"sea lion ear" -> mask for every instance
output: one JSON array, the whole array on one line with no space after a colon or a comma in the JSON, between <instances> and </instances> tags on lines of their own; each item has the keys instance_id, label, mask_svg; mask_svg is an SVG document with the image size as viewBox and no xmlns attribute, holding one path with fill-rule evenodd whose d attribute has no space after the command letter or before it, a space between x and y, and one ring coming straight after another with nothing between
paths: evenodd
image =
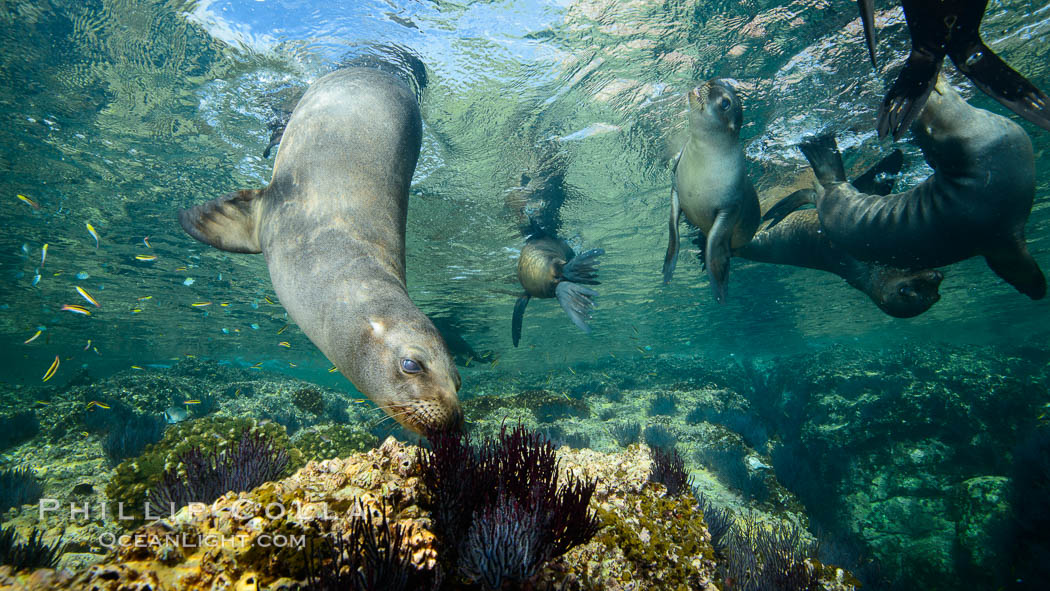
<instances>
[{"instance_id":1,"label":"sea lion ear","mask_svg":"<svg viewBox=\"0 0 1050 591\"><path fill-rule=\"evenodd\" d=\"M222 250L241 253L261 253L258 235L258 224L261 190L242 190L226 194L219 198L192 208L179 211L179 221L185 231L196 239Z\"/></svg>"}]
</instances>

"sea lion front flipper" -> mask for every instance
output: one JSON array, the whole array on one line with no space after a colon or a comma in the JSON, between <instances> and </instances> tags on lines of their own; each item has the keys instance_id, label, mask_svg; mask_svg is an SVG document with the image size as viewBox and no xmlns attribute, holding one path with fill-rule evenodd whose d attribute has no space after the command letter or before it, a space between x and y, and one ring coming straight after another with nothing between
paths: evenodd
<instances>
[{"instance_id":1,"label":"sea lion front flipper","mask_svg":"<svg viewBox=\"0 0 1050 591\"><path fill-rule=\"evenodd\" d=\"M975 42L964 48L950 51L949 56L960 71L964 74L983 92L992 97L1018 115L1046 130L1050 130L1050 98L1002 60L978 38Z\"/></svg>"},{"instance_id":2,"label":"sea lion front flipper","mask_svg":"<svg viewBox=\"0 0 1050 591\"><path fill-rule=\"evenodd\" d=\"M671 196L671 209L669 225L669 241L664 263L663 268L663 277L665 285L669 283L673 275L677 260L679 247L679 232L678 228L681 211L679 199L677 192L672 183Z\"/></svg>"},{"instance_id":3,"label":"sea lion front flipper","mask_svg":"<svg viewBox=\"0 0 1050 591\"><path fill-rule=\"evenodd\" d=\"M599 294L592 289L567 281L562 281L557 284L555 292L560 305L575 325L586 333L591 333L587 322L590 318L590 314L593 307L593 298Z\"/></svg>"},{"instance_id":4,"label":"sea lion front flipper","mask_svg":"<svg viewBox=\"0 0 1050 591\"><path fill-rule=\"evenodd\" d=\"M886 96L881 106L877 126L879 139L891 134L896 141L921 111L932 88L943 61L943 56L937 56L927 50L913 47L911 52L902 70Z\"/></svg>"},{"instance_id":5,"label":"sea lion front flipper","mask_svg":"<svg viewBox=\"0 0 1050 591\"><path fill-rule=\"evenodd\" d=\"M838 148L837 143L833 134L825 134L820 136L807 138L800 142L799 147L810 164L819 182L827 189L833 184L846 181L846 177L841 155Z\"/></svg>"},{"instance_id":6,"label":"sea lion front flipper","mask_svg":"<svg viewBox=\"0 0 1050 591\"><path fill-rule=\"evenodd\" d=\"M858 5L860 12L860 16L863 26L869 54L873 67L877 67L876 54L876 34L874 26L874 0L858 0Z\"/></svg>"},{"instance_id":7,"label":"sea lion front flipper","mask_svg":"<svg viewBox=\"0 0 1050 591\"><path fill-rule=\"evenodd\" d=\"M859 191L867 194L884 196L889 194L893 191L897 178L903 167L903 152L899 149L895 149L892 153L881 160L850 183Z\"/></svg>"},{"instance_id":8,"label":"sea lion front flipper","mask_svg":"<svg viewBox=\"0 0 1050 591\"><path fill-rule=\"evenodd\" d=\"M530 299L529 295L523 295L518 298L515 305L512 320L512 338L513 344L516 348L520 340L521 334L524 311Z\"/></svg>"},{"instance_id":9,"label":"sea lion front flipper","mask_svg":"<svg viewBox=\"0 0 1050 591\"><path fill-rule=\"evenodd\" d=\"M1046 282L1045 277L1038 264L1027 250L1026 246L1022 243L1019 250L1009 250L985 255L986 263L997 275L1021 292L1034 300L1042 299L1046 293Z\"/></svg>"},{"instance_id":10,"label":"sea lion front flipper","mask_svg":"<svg viewBox=\"0 0 1050 591\"><path fill-rule=\"evenodd\" d=\"M728 280L731 252L731 242L734 229L728 211L719 211L708 235L705 251L705 262L716 300L720 303L724 303L726 299L728 290Z\"/></svg>"},{"instance_id":11,"label":"sea lion front flipper","mask_svg":"<svg viewBox=\"0 0 1050 591\"><path fill-rule=\"evenodd\" d=\"M593 285L597 285L601 283L596 280L599 262L597 258L605 253L604 249L596 248L585 252L572 258L562 269L562 276L568 280L577 283Z\"/></svg>"},{"instance_id":12,"label":"sea lion front flipper","mask_svg":"<svg viewBox=\"0 0 1050 591\"><path fill-rule=\"evenodd\" d=\"M789 215L805 205L816 203L816 191L812 189L807 188L800 189L785 197L772 206L762 217L762 221L771 221L765 229L767 231L775 226Z\"/></svg>"},{"instance_id":13,"label":"sea lion front flipper","mask_svg":"<svg viewBox=\"0 0 1050 591\"><path fill-rule=\"evenodd\" d=\"M229 193L219 198L178 212L179 221L185 231L196 239L225 251L256 254L262 252L258 235L258 222L260 214L260 198L264 190L243 190Z\"/></svg>"}]
</instances>

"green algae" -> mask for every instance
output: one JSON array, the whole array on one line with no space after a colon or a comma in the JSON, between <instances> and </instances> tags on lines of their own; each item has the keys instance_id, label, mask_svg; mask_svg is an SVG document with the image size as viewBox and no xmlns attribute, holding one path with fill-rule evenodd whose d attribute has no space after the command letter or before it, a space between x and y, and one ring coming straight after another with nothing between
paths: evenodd
<instances>
[{"instance_id":1,"label":"green algae","mask_svg":"<svg viewBox=\"0 0 1050 591\"><path fill-rule=\"evenodd\" d=\"M301 453L303 461L319 460L345 457L353 453L367 451L376 447L379 442L378 438L353 425L335 424L326 424L302 431L295 436L294 443Z\"/></svg>"}]
</instances>

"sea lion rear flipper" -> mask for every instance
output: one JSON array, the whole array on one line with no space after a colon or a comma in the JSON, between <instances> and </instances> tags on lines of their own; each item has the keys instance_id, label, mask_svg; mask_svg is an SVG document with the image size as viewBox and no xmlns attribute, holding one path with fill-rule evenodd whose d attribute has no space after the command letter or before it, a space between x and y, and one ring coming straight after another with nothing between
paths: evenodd
<instances>
[{"instance_id":1,"label":"sea lion rear flipper","mask_svg":"<svg viewBox=\"0 0 1050 591\"><path fill-rule=\"evenodd\" d=\"M258 222L261 190L242 190L226 194L219 198L179 212L179 221L185 231L196 239L223 250L242 253L261 253L258 235Z\"/></svg>"},{"instance_id":2,"label":"sea lion rear flipper","mask_svg":"<svg viewBox=\"0 0 1050 591\"><path fill-rule=\"evenodd\" d=\"M1026 247L1022 244L1019 252L1013 250L992 254L986 254L985 259L988 265L996 274L1018 290L1034 300L1042 299L1046 293L1046 282L1045 277L1038 264L1028 252Z\"/></svg>"},{"instance_id":3,"label":"sea lion rear flipper","mask_svg":"<svg viewBox=\"0 0 1050 591\"><path fill-rule=\"evenodd\" d=\"M601 284L596 280L599 262L597 258L605 253L604 249L596 248L585 252L576 256L567 263L562 269L562 276L571 282L593 285Z\"/></svg>"},{"instance_id":4,"label":"sea lion rear flipper","mask_svg":"<svg viewBox=\"0 0 1050 591\"><path fill-rule=\"evenodd\" d=\"M878 137L883 138L891 134L896 141L921 111L932 88L940 69L944 57L935 55L926 50L914 47L898 77L887 94L881 106L877 125Z\"/></svg>"},{"instance_id":5,"label":"sea lion rear flipper","mask_svg":"<svg viewBox=\"0 0 1050 591\"><path fill-rule=\"evenodd\" d=\"M590 329L586 322L590 319L590 314L593 307L593 298L599 294L592 289L567 281L560 281L557 286L555 292L560 305L575 325L586 333L590 333Z\"/></svg>"},{"instance_id":6,"label":"sea lion rear flipper","mask_svg":"<svg viewBox=\"0 0 1050 591\"><path fill-rule=\"evenodd\" d=\"M873 67L877 67L876 56L876 34L874 26L874 0L858 0L858 5L860 12L860 16L863 26L869 54Z\"/></svg>"},{"instance_id":7,"label":"sea lion rear flipper","mask_svg":"<svg viewBox=\"0 0 1050 591\"><path fill-rule=\"evenodd\" d=\"M807 189L800 189L785 197L772 206L762 217L762 221L771 221L765 229L767 231L772 228L792 213L805 205L815 203L816 199L816 190L805 188Z\"/></svg>"},{"instance_id":8,"label":"sea lion rear flipper","mask_svg":"<svg viewBox=\"0 0 1050 591\"><path fill-rule=\"evenodd\" d=\"M846 177L842 160L834 134L825 134L820 136L806 138L798 145L810 164L819 182L827 188L829 184L846 181Z\"/></svg>"},{"instance_id":9,"label":"sea lion rear flipper","mask_svg":"<svg viewBox=\"0 0 1050 591\"><path fill-rule=\"evenodd\" d=\"M867 194L884 196L890 194L893 190L895 183L903 165L903 152L899 149L895 149L891 154L878 162L850 183L859 191Z\"/></svg>"},{"instance_id":10,"label":"sea lion rear flipper","mask_svg":"<svg viewBox=\"0 0 1050 591\"><path fill-rule=\"evenodd\" d=\"M1018 115L1046 130L1050 130L1050 98L1007 64L979 39L962 49L952 49L948 54L959 70L964 74L982 91L995 99Z\"/></svg>"},{"instance_id":11,"label":"sea lion rear flipper","mask_svg":"<svg viewBox=\"0 0 1050 591\"><path fill-rule=\"evenodd\" d=\"M672 181L671 198L671 209L669 225L669 241L664 263L663 268L663 278L665 284L669 283L672 277L676 265L679 247L679 233L678 229L681 210L678 195Z\"/></svg>"},{"instance_id":12,"label":"sea lion rear flipper","mask_svg":"<svg viewBox=\"0 0 1050 591\"><path fill-rule=\"evenodd\" d=\"M512 320L512 338L513 344L516 348L520 340L524 311L530 299L529 295L523 295L518 298L515 305Z\"/></svg>"},{"instance_id":13,"label":"sea lion rear flipper","mask_svg":"<svg viewBox=\"0 0 1050 591\"><path fill-rule=\"evenodd\" d=\"M728 212L722 210L717 215L708 235L705 253L705 260L708 273L716 300L720 303L724 303L726 299L728 290L728 277L731 253L731 242L734 229Z\"/></svg>"}]
</instances>

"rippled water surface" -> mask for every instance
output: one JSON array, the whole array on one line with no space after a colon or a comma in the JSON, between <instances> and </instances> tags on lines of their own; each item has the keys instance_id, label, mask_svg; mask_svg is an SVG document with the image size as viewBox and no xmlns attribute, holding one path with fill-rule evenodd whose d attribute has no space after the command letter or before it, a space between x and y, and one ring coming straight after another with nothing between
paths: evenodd
<instances>
[{"instance_id":1,"label":"rippled water surface","mask_svg":"<svg viewBox=\"0 0 1050 591\"><path fill-rule=\"evenodd\" d=\"M321 378L328 363L294 327L276 336L287 320L271 289L262 257L222 253L191 240L177 225L176 210L235 189L264 185L273 163L261 156L271 133L266 125L294 94L338 64L385 43L411 49L427 64L429 79L422 104L426 135L409 205L409 291L419 306L449 332L457 332L496 371L560 368L610 355L778 353L849 340L887 345L919 340L1001 343L1046 338L1046 302L1032 302L1001 281L977 258L948 268L941 301L919 319L892 320L834 275L734 260L729 303L717 306L694 256L684 255L673 283L663 287L659 273L666 244L670 157L684 128L687 90L700 81L718 75L733 79L745 104L743 136L752 176L761 191L783 191L807 168L795 144L805 135L828 129L838 133L850 167L861 170L890 148L873 135L876 108L905 57L909 39L900 9L879 3L879 72L868 62L854 2L843 0L695 2L656 1L350 2L270 1L120 2L6 2L0 11L3 54L0 139L4 230L0 235L1 329L18 363L5 364L6 379L38 379L56 353L98 367L120 368L190 354L282 367L291 360L303 374ZM606 248L592 336L576 331L552 301L534 302L527 311L522 348L511 348L509 324L517 284L513 270L523 239L509 197L524 178L564 175L561 233L581 248ZM990 6L982 31L990 46L1037 85L1050 89L1050 9L1023 1ZM1036 204L1027 228L1032 254L1048 264L1047 134L1022 121L1035 143L1039 174ZM88 317L58 311L63 304L83 303L73 287L80 284L103 304ZM914 145L904 140L908 184L930 173ZM974 103L1003 114L1005 110L979 93ZM946 66L969 97L973 86ZM22 193L41 205L36 211L14 197ZM28 346L20 344L42 326L44 334ZM89 222L101 236L98 248L85 226Z\"/></svg>"}]
</instances>

